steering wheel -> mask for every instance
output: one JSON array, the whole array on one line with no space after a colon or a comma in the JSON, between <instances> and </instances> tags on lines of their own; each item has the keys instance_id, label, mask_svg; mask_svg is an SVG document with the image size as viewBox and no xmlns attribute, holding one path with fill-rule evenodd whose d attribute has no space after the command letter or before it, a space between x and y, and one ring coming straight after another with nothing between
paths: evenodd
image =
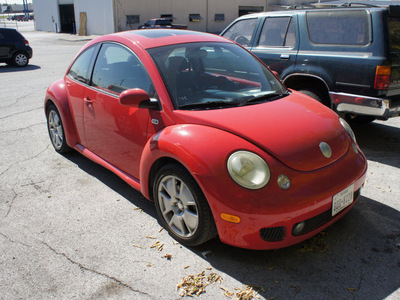
<instances>
[{"instance_id":1,"label":"steering wheel","mask_svg":"<svg viewBox=\"0 0 400 300\"><path fill-rule=\"evenodd\" d=\"M235 37L234 41L243 46L247 46L249 43L250 42L249 39L248 40L245 36L241 35L238 35L240 36Z\"/></svg>"}]
</instances>

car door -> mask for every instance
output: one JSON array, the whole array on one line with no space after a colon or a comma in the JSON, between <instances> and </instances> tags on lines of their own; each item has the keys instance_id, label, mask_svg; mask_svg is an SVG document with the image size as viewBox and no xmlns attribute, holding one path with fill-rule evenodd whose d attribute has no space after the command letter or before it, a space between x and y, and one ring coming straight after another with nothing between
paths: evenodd
<instances>
[{"instance_id":1,"label":"car door","mask_svg":"<svg viewBox=\"0 0 400 300\"><path fill-rule=\"evenodd\" d=\"M83 119L84 121L84 103L82 99L84 98L86 88L87 88L90 82L91 71L99 46L95 45L82 52L75 60L72 64L65 77L66 88L70 105L76 128L78 137L78 142L86 147L86 140Z\"/></svg>"},{"instance_id":2,"label":"car door","mask_svg":"<svg viewBox=\"0 0 400 300\"><path fill-rule=\"evenodd\" d=\"M295 66L299 45L296 22L296 16L272 16L270 17L266 17L259 32L258 39L253 44L251 51L273 70L277 72L283 78Z\"/></svg>"},{"instance_id":3,"label":"car door","mask_svg":"<svg viewBox=\"0 0 400 300\"><path fill-rule=\"evenodd\" d=\"M118 98L120 93L126 89L139 88L144 90L150 95L154 95L154 87L146 70L135 54L123 45L112 43L104 43L100 50L93 71L91 86L86 89L84 99L85 104L84 111L84 123L87 148L100 157L114 166L136 178L139 178L139 166L142 150L148 139L148 127L150 120L149 110L130 107L121 105Z\"/></svg>"},{"instance_id":4,"label":"car door","mask_svg":"<svg viewBox=\"0 0 400 300\"><path fill-rule=\"evenodd\" d=\"M13 47L13 42L11 38L10 30L6 30L8 29L4 30L0 30L0 59L6 59L10 58L12 51Z\"/></svg>"}]
</instances>

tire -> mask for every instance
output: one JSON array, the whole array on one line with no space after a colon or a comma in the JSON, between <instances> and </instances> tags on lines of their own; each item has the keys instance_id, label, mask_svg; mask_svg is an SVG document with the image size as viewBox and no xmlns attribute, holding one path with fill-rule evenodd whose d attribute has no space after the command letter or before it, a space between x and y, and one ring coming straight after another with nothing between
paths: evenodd
<instances>
[{"instance_id":1,"label":"tire","mask_svg":"<svg viewBox=\"0 0 400 300\"><path fill-rule=\"evenodd\" d=\"M329 107L330 107L330 103L323 98L318 91L311 89L305 89L303 90L298 90L298 92L300 92L308 96Z\"/></svg>"},{"instance_id":2,"label":"tire","mask_svg":"<svg viewBox=\"0 0 400 300\"><path fill-rule=\"evenodd\" d=\"M47 125L50 139L53 146L55 150L59 153L66 153L72 149L67 145L64 133L64 129L60 115L56 107L53 104L48 107L47 112Z\"/></svg>"},{"instance_id":3,"label":"tire","mask_svg":"<svg viewBox=\"0 0 400 300\"><path fill-rule=\"evenodd\" d=\"M14 65L18 67L25 67L29 62L29 58L26 53L22 52L19 52L15 53L12 60Z\"/></svg>"},{"instance_id":4,"label":"tire","mask_svg":"<svg viewBox=\"0 0 400 300\"><path fill-rule=\"evenodd\" d=\"M196 181L185 168L177 164L168 164L160 169L156 176L153 187L154 201L159 219L162 225L169 233L176 240L183 245L188 246L196 246L202 244L216 236L217 232L212 213L205 197Z\"/></svg>"}]
</instances>

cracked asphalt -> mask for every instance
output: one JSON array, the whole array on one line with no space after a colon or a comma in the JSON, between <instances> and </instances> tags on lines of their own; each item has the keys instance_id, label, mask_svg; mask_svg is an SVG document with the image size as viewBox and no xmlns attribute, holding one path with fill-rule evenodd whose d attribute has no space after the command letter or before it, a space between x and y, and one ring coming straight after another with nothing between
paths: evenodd
<instances>
[{"instance_id":1,"label":"cracked asphalt","mask_svg":"<svg viewBox=\"0 0 400 300\"><path fill-rule=\"evenodd\" d=\"M230 247L214 239L201 247L189 248L177 244L159 225L154 206L112 173L74 152L64 156L57 154L50 145L43 108L44 93L49 84L62 77L73 57L86 41L80 38L67 35L33 31L32 25L26 24L19 27L34 49L34 56L27 68L19 69L0 65L0 299L180 299L180 294L176 287L184 277L204 272L205 276L215 273L223 278L221 282L209 283L200 299L227 299L228 293L238 293L248 285L259 291L259 298L267 299L400 299L400 118L353 126L360 145L368 159L369 165L367 182L359 201L348 215L316 237L298 245L275 251L252 251Z\"/></svg>"}]
</instances>

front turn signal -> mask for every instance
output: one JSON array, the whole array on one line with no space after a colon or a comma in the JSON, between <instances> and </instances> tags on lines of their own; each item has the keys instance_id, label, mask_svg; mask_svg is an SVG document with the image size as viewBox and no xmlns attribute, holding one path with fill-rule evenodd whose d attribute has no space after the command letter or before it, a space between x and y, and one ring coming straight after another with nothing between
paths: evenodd
<instances>
[{"instance_id":1,"label":"front turn signal","mask_svg":"<svg viewBox=\"0 0 400 300\"><path fill-rule=\"evenodd\" d=\"M241 218L238 216L233 215L225 213L221 213L221 219L232 223L236 223L237 224L241 222Z\"/></svg>"}]
</instances>

